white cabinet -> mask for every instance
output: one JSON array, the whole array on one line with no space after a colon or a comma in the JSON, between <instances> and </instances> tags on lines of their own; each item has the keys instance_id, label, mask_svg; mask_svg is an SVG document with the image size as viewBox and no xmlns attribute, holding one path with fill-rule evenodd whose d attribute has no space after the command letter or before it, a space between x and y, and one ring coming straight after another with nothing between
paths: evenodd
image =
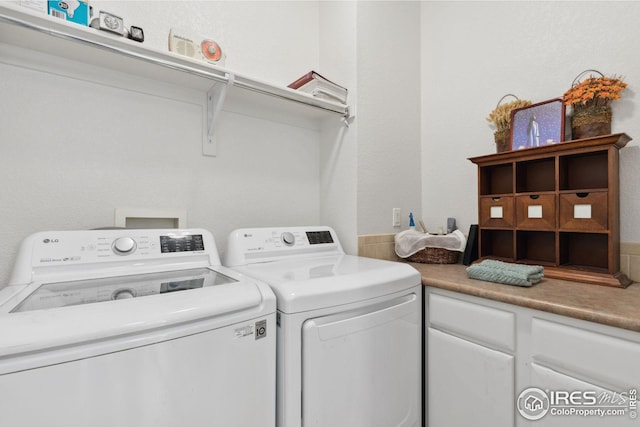
<instances>
[{"instance_id":1,"label":"white cabinet","mask_svg":"<svg viewBox=\"0 0 640 427\"><path fill-rule=\"evenodd\" d=\"M640 387L640 369L637 365L640 361L640 344L631 340L604 334L582 328L547 320L537 316L532 319L532 358L535 363L552 368L572 376L599 383L610 387L623 388Z\"/></svg>"},{"instance_id":2,"label":"white cabinet","mask_svg":"<svg viewBox=\"0 0 640 427\"><path fill-rule=\"evenodd\" d=\"M426 287L425 298L426 419L429 427L478 426L620 426L639 426L637 395L640 384L640 333L440 289ZM531 409L526 418L520 411L527 408ZM533 396L526 408L529 396Z\"/></svg>"},{"instance_id":3,"label":"white cabinet","mask_svg":"<svg viewBox=\"0 0 640 427\"><path fill-rule=\"evenodd\" d=\"M566 415L548 414L539 420L532 422L537 427L568 427L576 425L583 427L597 427L605 425L613 427L638 426L640 422L637 418L633 419L626 414L621 415L585 416L578 413L578 409L589 409L591 400L596 398L596 402L602 400L602 404L597 406L601 409L617 410L629 407L625 403L629 397L628 391L621 395L619 389L613 390L607 389L591 383L579 380L574 377L562 374L554 370L532 363L531 368L531 382L542 390L552 390L556 392L562 392L573 393L573 396L560 395L556 400L560 400L560 404L567 408L560 408ZM571 404L571 398L575 401L578 405ZM583 392L589 393L583 396ZM576 412L571 415L571 411ZM569 401L568 405L565 401Z\"/></svg>"},{"instance_id":4,"label":"white cabinet","mask_svg":"<svg viewBox=\"0 0 640 427\"><path fill-rule=\"evenodd\" d=\"M514 357L434 329L430 327L427 340L428 356L427 392L429 397L426 417L430 427L473 426L482 427L514 426Z\"/></svg>"},{"instance_id":5,"label":"white cabinet","mask_svg":"<svg viewBox=\"0 0 640 427\"><path fill-rule=\"evenodd\" d=\"M426 311L428 323L426 348L427 360L427 392L428 400L426 418L430 427L470 426L505 427L514 425L514 382L515 358L511 353L515 345L514 328L514 314L440 295L430 294Z\"/></svg>"},{"instance_id":6,"label":"white cabinet","mask_svg":"<svg viewBox=\"0 0 640 427\"><path fill-rule=\"evenodd\" d=\"M532 331L530 372L532 384L543 390L553 390L557 396L551 404L555 404L564 415L546 415L538 421L541 426L565 426L580 423L580 426L600 426L604 417L608 426L640 426L640 421L631 417L629 413L620 415L606 414L601 417L580 415L578 411L587 411L594 409L617 412L621 410L629 411L628 399L640 386L640 369L637 364L640 359L640 343L631 340L584 329L582 324L578 327L544 319L537 315L531 320Z\"/></svg>"}]
</instances>

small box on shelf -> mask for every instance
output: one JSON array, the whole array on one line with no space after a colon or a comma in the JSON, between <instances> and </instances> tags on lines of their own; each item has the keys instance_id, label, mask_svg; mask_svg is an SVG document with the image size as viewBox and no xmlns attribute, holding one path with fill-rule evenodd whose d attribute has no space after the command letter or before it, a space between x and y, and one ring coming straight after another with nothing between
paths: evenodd
<instances>
[{"instance_id":1,"label":"small box on shelf","mask_svg":"<svg viewBox=\"0 0 640 427\"><path fill-rule=\"evenodd\" d=\"M20 0L20 5L27 8L46 14L48 14L48 0Z\"/></svg>"},{"instance_id":2,"label":"small box on shelf","mask_svg":"<svg viewBox=\"0 0 640 427\"><path fill-rule=\"evenodd\" d=\"M90 9L87 0L54 0L56 1L48 0L48 7L49 15L82 25L88 26L90 21Z\"/></svg>"}]
</instances>

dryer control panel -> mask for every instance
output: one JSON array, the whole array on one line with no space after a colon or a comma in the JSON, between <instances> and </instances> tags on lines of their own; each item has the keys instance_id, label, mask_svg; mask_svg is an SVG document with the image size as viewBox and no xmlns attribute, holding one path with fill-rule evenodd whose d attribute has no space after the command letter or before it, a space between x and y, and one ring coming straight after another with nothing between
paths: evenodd
<instances>
[{"instance_id":1,"label":"dryer control panel","mask_svg":"<svg viewBox=\"0 0 640 427\"><path fill-rule=\"evenodd\" d=\"M66 269L84 265L122 268L147 264L160 260L165 264L169 261L177 266L189 267L190 262L206 266L221 265L213 237L206 229L109 229L107 230L84 230L41 232L27 237L23 242L17 258L10 284L22 284L31 282L36 275L53 275Z\"/></svg>"},{"instance_id":2,"label":"dryer control panel","mask_svg":"<svg viewBox=\"0 0 640 427\"><path fill-rule=\"evenodd\" d=\"M345 254L333 229L321 226L317 227L260 228L246 229L239 229L232 232L229 237L225 261L225 265L234 266L260 262L265 262L304 256L324 254Z\"/></svg>"}]
</instances>

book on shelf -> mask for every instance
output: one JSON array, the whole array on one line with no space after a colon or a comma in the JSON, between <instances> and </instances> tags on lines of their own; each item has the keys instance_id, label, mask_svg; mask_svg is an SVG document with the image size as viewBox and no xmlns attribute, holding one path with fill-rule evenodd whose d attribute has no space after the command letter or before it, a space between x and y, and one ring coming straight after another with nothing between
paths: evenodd
<instances>
[{"instance_id":1,"label":"book on shelf","mask_svg":"<svg viewBox=\"0 0 640 427\"><path fill-rule=\"evenodd\" d=\"M287 87L308 93L315 97L325 99L330 101L339 102L346 104L348 90L345 88L329 80L315 71L310 71L296 80Z\"/></svg>"}]
</instances>

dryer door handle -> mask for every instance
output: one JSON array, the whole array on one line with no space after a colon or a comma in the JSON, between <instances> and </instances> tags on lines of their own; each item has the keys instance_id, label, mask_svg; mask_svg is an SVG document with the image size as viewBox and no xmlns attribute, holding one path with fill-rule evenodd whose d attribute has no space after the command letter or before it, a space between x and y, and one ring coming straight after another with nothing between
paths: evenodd
<instances>
[{"instance_id":1,"label":"dryer door handle","mask_svg":"<svg viewBox=\"0 0 640 427\"><path fill-rule=\"evenodd\" d=\"M414 293L395 300L390 301L382 305L378 304L354 311L308 320L304 323L303 330L317 329L319 337L322 341L352 334L361 330L373 328L411 315L415 315L416 311L417 297Z\"/></svg>"}]
</instances>

